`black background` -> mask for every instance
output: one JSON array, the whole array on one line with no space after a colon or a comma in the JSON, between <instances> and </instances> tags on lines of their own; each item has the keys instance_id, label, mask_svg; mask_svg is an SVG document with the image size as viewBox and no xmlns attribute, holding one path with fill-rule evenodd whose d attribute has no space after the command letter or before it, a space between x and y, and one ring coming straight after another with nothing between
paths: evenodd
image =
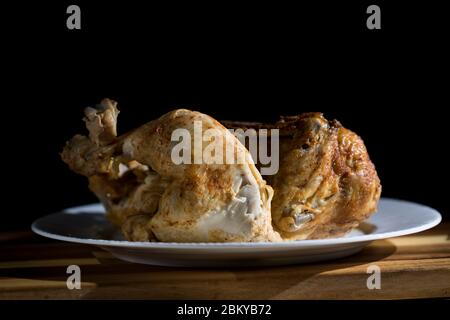
<instances>
[{"instance_id":1,"label":"black background","mask_svg":"<svg viewBox=\"0 0 450 320\"><path fill-rule=\"evenodd\" d=\"M448 219L450 210L447 182L449 178L447 149L449 145L448 120L448 35L443 8L432 2L363 2L350 4L339 1L289 4L280 2L263 3L199 2L153 2L145 7L141 1L116 3L79 1L67 2L17 3L2 11L2 165L3 189L2 229L28 228L33 219L63 208L97 201L87 188L86 179L69 171L59 158L64 142L74 134L85 132L82 116L84 107L98 103L104 96L117 100L120 108L119 132L124 132L175 108L183 107L202 111L218 119L273 121L279 116L311 111L323 111L328 118L336 118L363 137L383 184L383 196L407 199L436 207ZM366 9L368 4L379 4L382 12L382 30L366 30ZM81 8L82 30L66 29L66 9L69 4L78 4Z\"/></svg>"}]
</instances>

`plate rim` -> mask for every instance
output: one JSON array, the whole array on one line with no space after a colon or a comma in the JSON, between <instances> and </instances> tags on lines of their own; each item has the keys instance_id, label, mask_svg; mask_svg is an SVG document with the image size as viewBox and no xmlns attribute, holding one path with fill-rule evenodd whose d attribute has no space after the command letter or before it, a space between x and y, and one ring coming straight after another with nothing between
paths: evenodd
<instances>
[{"instance_id":1,"label":"plate rim","mask_svg":"<svg viewBox=\"0 0 450 320\"><path fill-rule=\"evenodd\" d=\"M73 211L84 207L97 205L101 203L96 203L67 208L55 213L43 216L35 220L31 225L31 230L38 235L48 238L61 241L99 246L104 247L116 247L136 249L140 248L147 249L214 249L231 248L235 249L240 248L262 248L311 247L330 246L346 244L368 242L402 236L421 232L432 228L438 225L442 220L442 216L436 209L419 203L398 199L382 197L379 201L398 202L408 205L419 206L429 211L434 215L433 219L428 223L406 229L376 234L361 235L350 238L343 237L337 238L274 242L197 242L182 243L174 242L135 242L123 240L88 239L55 234L39 229L37 226L40 220L47 218L53 215L57 215L64 211Z\"/></svg>"}]
</instances>

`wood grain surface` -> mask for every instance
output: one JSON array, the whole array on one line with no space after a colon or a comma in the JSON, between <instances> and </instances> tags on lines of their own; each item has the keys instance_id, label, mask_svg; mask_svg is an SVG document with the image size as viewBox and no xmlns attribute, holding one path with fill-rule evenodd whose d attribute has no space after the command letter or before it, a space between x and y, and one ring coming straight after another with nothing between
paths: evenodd
<instances>
[{"instance_id":1,"label":"wood grain surface","mask_svg":"<svg viewBox=\"0 0 450 320\"><path fill-rule=\"evenodd\" d=\"M34 235L30 232L0 233L0 299L398 299L421 298L450 298L450 222L438 226L432 230L418 234L374 242L358 254L347 258L321 263L277 267L209 269L157 267L127 263L113 258L110 254L96 247L47 240ZM66 283L67 278L66 267L73 264L81 266L81 290L68 290ZM381 289L369 290L366 284L368 277L367 268L375 263L381 270Z\"/></svg>"}]
</instances>

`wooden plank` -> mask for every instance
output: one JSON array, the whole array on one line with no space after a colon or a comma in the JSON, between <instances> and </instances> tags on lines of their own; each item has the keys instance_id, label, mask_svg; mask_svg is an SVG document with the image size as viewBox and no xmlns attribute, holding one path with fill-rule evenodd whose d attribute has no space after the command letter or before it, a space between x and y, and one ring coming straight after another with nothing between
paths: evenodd
<instances>
[{"instance_id":1,"label":"wooden plank","mask_svg":"<svg viewBox=\"0 0 450 320\"><path fill-rule=\"evenodd\" d=\"M82 266L94 264L99 264L99 260L92 258L84 258L82 259L48 259L44 260L40 259L32 260L18 261L14 261L0 262L0 269L14 269L22 268L45 267L64 266L75 265Z\"/></svg>"}]
</instances>

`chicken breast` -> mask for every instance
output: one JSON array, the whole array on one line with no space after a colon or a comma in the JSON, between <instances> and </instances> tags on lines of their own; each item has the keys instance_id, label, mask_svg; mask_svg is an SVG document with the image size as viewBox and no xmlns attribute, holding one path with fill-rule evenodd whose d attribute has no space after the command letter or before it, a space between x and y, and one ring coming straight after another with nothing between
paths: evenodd
<instances>
[{"instance_id":1,"label":"chicken breast","mask_svg":"<svg viewBox=\"0 0 450 320\"><path fill-rule=\"evenodd\" d=\"M98 107L85 109L85 120L90 136L75 135L66 145L62 153L62 159L76 172L88 177L90 189L97 195L104 205L111 220L121 228L126 238L132 241L198 242L273 241L281 241L279 234L273 230L271 220L271 201L273 194L272 188L266 184L256 168L248 151L229 131L213 118L201 113L183 109L175 110L124 135L117 137L116 126L118 111L116 102L105 98ZM192 138L191 145L195 146L195 127L199 123L203 131L213 129L220 138L201 139L201 143L192 149L191 159L202 158L201 163L183 164L175 164L172 155L174 145L172 134L175 130L184 129ZM226 150L231 150L234 155L242 155L243 162L227 164L225 158L227 154ZM225 150L218 158L217 150ZM222 163L215 162L222 157Z\"/></svg>"}]
</instances>

